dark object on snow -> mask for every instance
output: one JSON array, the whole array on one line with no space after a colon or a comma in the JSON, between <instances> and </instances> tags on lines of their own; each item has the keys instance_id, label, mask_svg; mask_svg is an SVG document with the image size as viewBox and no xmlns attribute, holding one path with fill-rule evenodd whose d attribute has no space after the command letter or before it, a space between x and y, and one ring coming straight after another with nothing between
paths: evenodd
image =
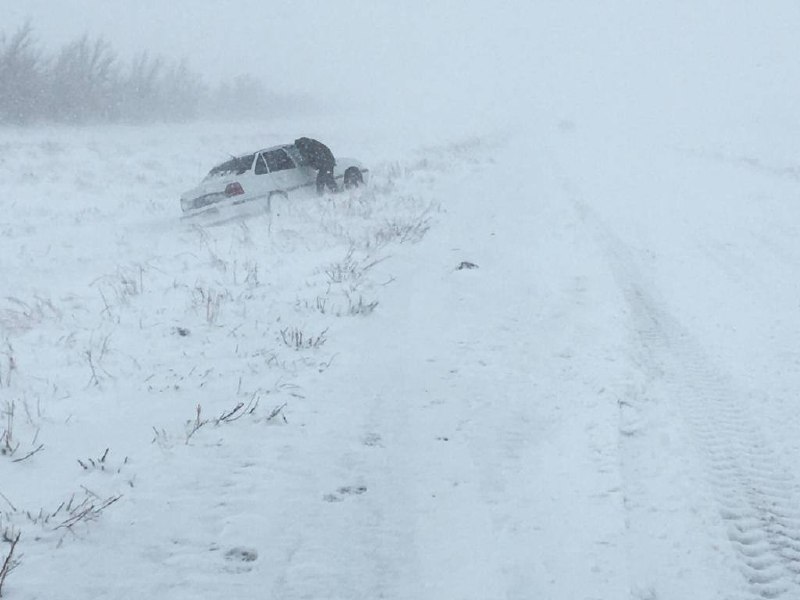
<instances>
[{"instance_id":1,"label":"dark object on snow","mask_svg":"<svg viewBox=\"0 0 800 600\"><path fill-rule=\"evenodd\" d=\"M176 327L175 330L178 335L182 337L187 337L190 333L189 329L181 327Z\"/></svg>"},{"instance_id":2,"label":"dark object on snow","mask_svg":"<svg viewBox=\"0 0 800 600\"><path fill-rule=\"evenodd\" d=\"M478 265L468 261L462 261L456 268L456 270L471 269L475 269L479 268Z\"/></svg>"},{"instance_id":3,"label":"dark object on snow","mask_svg":"<svg viewBox=\"0 0 800 600\"><path fill-rule=\"evenodd\" d=\"M333 170L336 163L334 156L329 148L317 140L305 137L301 137L293 143L304 159L306 165L318 170L316 182L317 193L321 195L326 187L333 192L339 192L333 173Z\"/></svg>"},{"instance_id":4,"label":"dark object on snow","mask_svg":"<svg viewBox=\"0 0 800 600\"><path fill-rule=\"evenodd\" d=\"M225 552L225 559L230 561L253 562L258 559L258 552L255 548L234 547Z\"/></svg>"}]
</instances>

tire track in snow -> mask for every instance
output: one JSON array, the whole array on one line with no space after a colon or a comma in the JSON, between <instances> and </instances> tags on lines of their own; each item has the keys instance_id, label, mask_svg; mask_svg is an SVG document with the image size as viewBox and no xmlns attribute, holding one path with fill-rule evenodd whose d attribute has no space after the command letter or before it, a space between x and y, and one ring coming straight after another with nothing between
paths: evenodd
<instances>
[{"instance_id":1,"label":"tire track in snow","mask_svg":"<svg viewBox=\"0 0 800 600\"><path fill-rule=\"evenodd\" d=\"M771 447L767 437L758 427L756 418L741 400L742 394L725 374L715 367L689 333L668 311L649 290L628 249L572 191L568 190L579 214L595 235L608 260L629 307L634 329L641 345L642 366L649 380L660 381L676 401L706 462L710 481L715 491L719 514L725 524L729 542L737 558L749 598L800 598L800 489L792 473L782 466L779 455Z\"/></svg>"}]
</instances>

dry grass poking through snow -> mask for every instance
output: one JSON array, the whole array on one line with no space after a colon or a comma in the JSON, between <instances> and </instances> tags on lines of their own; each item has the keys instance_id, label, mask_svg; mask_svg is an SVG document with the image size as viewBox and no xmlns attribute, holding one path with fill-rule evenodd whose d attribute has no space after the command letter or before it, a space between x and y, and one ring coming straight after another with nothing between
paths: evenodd
<instances>
[{"instance_id":1,"label":"dry grass poking through snow","mask_svg":"<svg viewBox=\"0 0 800 600\"><path fill-rule=\"evenodd\" d=\"M431 187L441 169L470 168L481 151L480 142L428 151L408 161L375 166L370 186L329 198L298 197L276 212L214 227L179 220L177 194L196 177L199 160L187 157L186 147L200 144L195 133L175 130L172 143L157 130L112 129L19 133L9 141L11 159L0 164L1 255L15 258L0 293L0 583L7 590L22 556L48 552L82 535L111 507L136 497L139 485L166 454L179 463L196 446L236 433L235 426L291 426L290 408L311 391L302 388L306 373L325 373L339 351L336 338L351 318L367 318L380 308L381 289L393 281L391 257L401 246L418 242L435 226L441 202ZM41 172L42 163L59 167Z\"/></svg>"}]
</instances>

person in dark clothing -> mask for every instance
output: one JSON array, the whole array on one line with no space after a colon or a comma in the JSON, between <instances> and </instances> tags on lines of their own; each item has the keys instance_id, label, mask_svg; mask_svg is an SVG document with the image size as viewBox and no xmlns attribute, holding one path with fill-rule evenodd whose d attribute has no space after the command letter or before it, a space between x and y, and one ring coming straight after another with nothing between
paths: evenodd
<instances>
[{"instance_id":1,"label":"person in dark clothing","mask_svg":"<svg viewBox=\"0 0 800 600\"><path fill-rule=\"evenodd\" d=\"M329 148L320 142L310 138L302 137L294 141L294 144L304 159L307 165L318 170L316 182L317 193L321 195L326 187L333 192L339 191L334 177L333 170L336 163L335 159Z\"/></svg>"}]
</instances>

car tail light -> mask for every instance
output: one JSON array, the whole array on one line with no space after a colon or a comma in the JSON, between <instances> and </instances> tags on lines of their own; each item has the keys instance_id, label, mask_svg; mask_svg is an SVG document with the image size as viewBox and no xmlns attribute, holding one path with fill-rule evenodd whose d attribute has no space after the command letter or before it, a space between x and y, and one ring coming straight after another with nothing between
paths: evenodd
<instances>
[{"instance_id":1,"label":"car tail light","mask_svg":"<svg viewBox=\"0 0 800 600\"><path fill-rule=\"evenodd\" d=\"M244 191L242 187L239 182L235 182L227 185L225 191L226 196L234 196L244 194Z\"/></svg>"}]
</instances>

